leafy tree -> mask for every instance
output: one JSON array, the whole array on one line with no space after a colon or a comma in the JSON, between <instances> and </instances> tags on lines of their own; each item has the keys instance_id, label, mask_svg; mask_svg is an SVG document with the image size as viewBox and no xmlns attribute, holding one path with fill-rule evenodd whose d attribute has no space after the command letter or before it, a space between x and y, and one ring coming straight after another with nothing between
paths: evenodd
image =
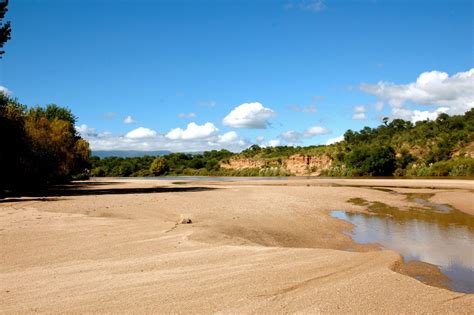
<instances>
[{"instance_id":1,"label":"leafy tree","mask_svg":"<svg viewBox=\"0 0 474 315\"><path fill-rule=\"evenodd\" d=\"M4 53L3 49L4 45L7 41L11 39L11 28L10 23L9 21L5 22L3 22L5 15L8 10L7 5L8 7L8 0L0 0L0 60L1 58Z\"/></svg>"},{"instance_id":2,"label":"leafy tree","mask_svg":"<svg viewBox=\"0 0 474 315\"><path fill-rule=\"evenodd\" d=\"M162 157L156 157L153 161L151 165L149 170L153 175L158 176L165 174L169 169L169 167L168 163L166 159Z\"/></svg>"},{"instance_id":3,"label":"leafy tree","mask_svg":"<svg viewBox=\"0 0 474 315\"><path fill-rule=\"evenodd\" d=\"M37 187L41 185L68 180L76 175L83 174L79 177L83 178L87 175L88 161L90 152L88 143L77 135L73 124L76 120L69 110L53 105L48 106L44 109L38 107L30 109L0 92L0 140L3 147L0 153L0 165L1 169L0 190L9 189L17 190Z\"/></svg>"},{"instance_id":4,"label":"leafy tree","mask_svg":"<svg viewBox=\"0 0 474 315\"><path fill-rule=\"evenodd\" d=\"M396 166L396 160L394 150L390 147L372 147L362 146L356 148L346 156L346 162L348 166L355 170L357 175L384 176L388 176L393 174Z\"/></svg>"}]
</instances>

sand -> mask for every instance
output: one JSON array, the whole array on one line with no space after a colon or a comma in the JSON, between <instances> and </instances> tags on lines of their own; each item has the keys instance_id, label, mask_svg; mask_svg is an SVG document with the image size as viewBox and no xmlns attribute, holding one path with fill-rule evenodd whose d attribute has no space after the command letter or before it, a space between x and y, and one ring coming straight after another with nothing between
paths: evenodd
<instances>
[{"instance_id":1,"label":"sand","mask_svg":"<svg viewBox=\"0 0 474 315\"><path fill-rule=\"evenodd\" d=\"M368 313L472 313L474 309L474 296L426 285L412 278L393 271L402 259L398 253L355 244L344 232L351 224L329 216L330 211L337 209L364 211L363 207L347 203L347 199L357 197L403 207L413 205L402 195L372 189L368 186L373 186L415 191L441 189L430 200L454 205L463 211L472 213L473 182L458 180L345 180L338 179L226 182L149 181L145 180L102 179L83 184L77 189L51 193L45 197L12 198L0 201L0 235L1 257L0 282L0 313L48 312L55 313L107 312L112 313L153 313L162 312L185 313L345 313L349 312ZM178 224L182 218L191 218L192 224Z\"/></svg>"}]
</instances>

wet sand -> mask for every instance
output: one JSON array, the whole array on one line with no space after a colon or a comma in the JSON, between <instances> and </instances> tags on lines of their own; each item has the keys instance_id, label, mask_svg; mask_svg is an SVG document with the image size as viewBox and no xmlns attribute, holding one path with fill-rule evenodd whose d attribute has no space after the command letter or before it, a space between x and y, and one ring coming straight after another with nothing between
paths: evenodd
<instances>
[{"instance_id":1,"label":"wet sand","mask_svg":"<svg viewBox=\"0 0 474 315\"><path fill-rule=\"evenodd\" d=\"M411 277L397 273L402 258L395 252L357 244L343 232L351 227L349 223L329 216L331 210L365 211L363 207L346 202L352 198L361 198L407 209L414 205L405 196L371 188L382 187L408 192L434 193L432 201L451 204L460 210L472 214L473 182L460 180L358 180L336 179L224 182L207 181L191 182L103 179L84 184L80 189L57 191L44 197L23 197L0 201L0 235L1 257L0 282L0 313L50 312L59 313L100 312L257 313L313 313L317 312L336 313L358 312L362 313L471 313L474 308L474 296L426 285ZM190 217L193 224L178 224L181 217Z\"/></svg>"}]
</instances>

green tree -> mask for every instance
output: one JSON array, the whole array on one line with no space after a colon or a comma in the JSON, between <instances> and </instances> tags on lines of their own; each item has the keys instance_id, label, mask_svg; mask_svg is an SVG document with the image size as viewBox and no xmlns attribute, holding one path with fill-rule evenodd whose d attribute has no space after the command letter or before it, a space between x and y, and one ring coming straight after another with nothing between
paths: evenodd
<instances>
[{"instance_id":1,"label":"green tree","mask_svg":"<svg viewBox=\"0 0 474 315\"><path fill-rule=\"evenodd\" d=\"M169 169L169 166L167 160L163 157L156 157L153 161L151 165L149 170L153 175L158 176L164 175Z\"/></svg>"},{"instance_id":2,"label":"green tree","mask_svg":"<svg viewBox=\"0 0 474 315\"><path fill-rule=\"evenodd\" d=\"M5 22L3 22L5 15L8 10L7 5L8 7L8 0L0 0L0 59L1 59L4 52L3 48L5 43L9 40L11 39L11 28L10 23L9 21Z\"/></svg>"},{"instance_id":3,"label":"green tree","mask_svg":"<svg viewBox=\"0 0 474 315\"><path fill-rule=\"evenodd\" d=\"M390 147L377 147L361 146L353 149L350 153L346 155L345 160L348 166L354 170L357 175L384 176L392 175L396 167L396 160L394 150Z\"/></svg>"}]
</instances>

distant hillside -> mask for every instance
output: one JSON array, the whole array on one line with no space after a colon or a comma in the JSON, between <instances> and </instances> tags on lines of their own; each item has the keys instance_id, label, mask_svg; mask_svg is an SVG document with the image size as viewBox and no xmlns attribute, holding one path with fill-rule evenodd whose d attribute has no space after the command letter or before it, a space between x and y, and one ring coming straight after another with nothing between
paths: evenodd
<instances>
[{"instance_id":1,"label":"distant hillside","mask_svg":"<svg viewBox=\"0 0 474 315\"><path fill-rule=\"evenodd\" d=\"M171 153L161 152L161 157L152 157L91 159L92 176L150 176L173 175L254 176L337 176L344 177L367 176L474 176L474 108L462 115L450 116L442 113L436 120L429 120L413 123L399 119L391 121L384 119L384 123L375 128L365 127L359 131L348 130L344 135L344 140L335 144L303 147L261 147L254 145L240 153L233 153L226 150L204 152L200 154ZM109 150L108 156L113 155Z\"/></svg>"},{"instance_id":2,"label":"distant hillside","mask_svg":"<svg viewBox=\"0 0 474 315\"><path fill-rule=\"evenodd\" d=\"M92 156L96 156L102 158L115 156L116 157L120 157L124 158L133 157L154 156L161 156L166 155L171 153L171 151L167 151L163 150L159 151L145 151L123 150L113 150L107 151L103 150L99 150L97 151L92 151Z\"/></svg>"}]
</instances>

